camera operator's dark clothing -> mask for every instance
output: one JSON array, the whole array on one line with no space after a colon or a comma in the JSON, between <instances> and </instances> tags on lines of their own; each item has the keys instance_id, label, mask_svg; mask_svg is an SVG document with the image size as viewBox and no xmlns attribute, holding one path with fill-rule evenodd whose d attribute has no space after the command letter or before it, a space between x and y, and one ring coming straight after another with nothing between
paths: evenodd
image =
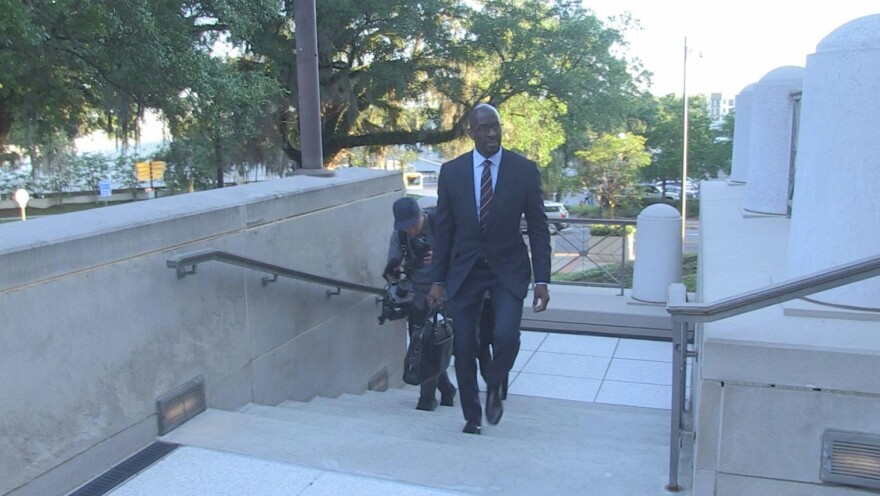
<instances>
[{"instance_id":1,"label":"camera operator's dark clothing","mask_svg":"<svg viewBox=\"0 0 880 496\"><path fill-rule=\"evenodd\" d=\"M414 240L403 231L394 230L391 235L387 260L389 264L395 261L401 261L403 271L412 284L413 290L413 297L408 318L408 330L411 338L415 328L424 324L429 313L426 298L432 283L429 276L430 264L424 264L424 258L429 252L434 240L432 226L433 221L427 212L421 211L425 218L421 232ZM426 399L435 399L435 390L439 389L442 395L447 396L455 393L455 388L450 381L447 372L443 372L438 378L422 383L420 389L420 397Z\"/></svg>"},{"instance_id":2,"label":"camera operator's dark clothing","mask_svg":"<svg viewBox=\"0 0 880 496\"><path fill-rule=\"evenodd\" d=\"M426 248L419 248L423 246L429 248L433 246L434 238L430 217L426 217L421 233L416 237L422 239L417 242L413 240L404 232L394 230L391 235L387 261L400 260L407 276L413 284L414 288L421 287L426 293L432 282L429 277L430 265L423 262L424 252L420 258L417 254ZM406 258L401 248L401 233L404 238L403 242L406 247ZM429 216L424 210L422 215Z\"/></svg>"}]
</instances>

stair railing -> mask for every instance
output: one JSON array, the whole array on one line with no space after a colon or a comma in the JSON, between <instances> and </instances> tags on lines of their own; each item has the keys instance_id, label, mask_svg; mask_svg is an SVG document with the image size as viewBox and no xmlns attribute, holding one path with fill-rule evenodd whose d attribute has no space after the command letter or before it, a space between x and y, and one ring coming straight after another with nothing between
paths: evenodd
<instances>
[{"instance_id":1,"label":"stair railing","mask_svg":"<svg viewBox=\"0 0 880 496\"><path fill-rule=\"evenodd\" d=\"M555 238L554 255L551 264L552 273L551 280L552 284L618 288L622 297L628 285L626 275L626 264L630 256L626 232L627 226L636 226L638 221L619 219L603 219L571 217L564 219L549 219L550 229ZM605 240L613 237L611 236L592 236L589 229L594 225L616 226L621 232L621 236L613 236L621 240L619 251L615 248L612 253L596 253L597 247ZM602 274L609 282L589 282L573 280L566 280L561 270L579 264L583 272L585 266ZM568 224L569 228L558 231L554 225L558 223ZM600 262L596 257L607 259ZM612 263L611 258L617 258Z\"/></svg>"},{"instance_id":2,"label":"stair railing","mask_svg":"<svg viewBox=\"0 0 880 496\"><path fill-rule=\"evenodd\" d=\"M685 285L678 283L669 286L667 309L671 316L673 329L673 367L669 469L669 483L665 488L674 493L680 489L678 482L678 470L684 431L683 416L685 398L687 358L697 357L697 352L687 350L687 335L689 326L728 318L849 284L880 275L880 255L873 256L768 286L757 290L728 297L712 303L687 303Z\"/></svg>"},{"instance_id":3,"label":"stair railing","mask_svg":"<svg viewBox=\"0 0 880 496\"><path fill-rule=\"evenodd\" d=\"M385 289L340 280L299 271L271 264L223 251L208 248L204 250L181 254L168 259L166 263L168 268L176 269L178 279L196 273L197 264L210 261L216 261L268 273L271 277L267 276L262 279L263 286L276 281L279 276L301 280L335 288L335 290L327 290L327 296L338 295L344 289L382 296L386 293Z\"/></svg>"}]
</instances>

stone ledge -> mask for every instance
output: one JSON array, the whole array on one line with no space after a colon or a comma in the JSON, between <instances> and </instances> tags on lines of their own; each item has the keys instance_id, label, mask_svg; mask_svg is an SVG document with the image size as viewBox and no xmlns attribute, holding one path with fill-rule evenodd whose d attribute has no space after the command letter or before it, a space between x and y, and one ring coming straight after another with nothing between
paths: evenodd
<instances>
[{"instance_id":1,"label":"stone ledge","mask_svg":"<svg viewBox=\"0 0 880 496\"><path fill-rule=\"evenodd\" d=\"M876 331L876 322L846 320L838 325L827 319L784 316L780 305L737 317L705 325L701 350L701 377L705 380L728 381L874 394L880 394L880 384L876 380L876 370L880 369L880 335Z\"/></svg>"},{"instance_id":2,"label":"stone ledge","mask_svg":"<svg viewBox=\"0 0 880 496\"><path fill-rule=\"evenodd\" d=\"M631 299L628 289L622 297L617 289L597 288L550 284L550 302L546 311L537 314L531 311L532 294L527 295L523 308L522 328L532 330L550 330L574 333L609 335L648 339L671 340L671 320L664 305L651 305Z\"/></svg>"}]
</instances>

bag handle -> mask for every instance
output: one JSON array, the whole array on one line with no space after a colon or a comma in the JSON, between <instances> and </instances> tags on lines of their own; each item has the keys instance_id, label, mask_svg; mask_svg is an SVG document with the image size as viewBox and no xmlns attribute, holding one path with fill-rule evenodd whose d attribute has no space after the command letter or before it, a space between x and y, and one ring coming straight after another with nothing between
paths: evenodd
<instances>
[{"instance_id":1,"label":"bag handle","mask_svg":"<svg viewBox=\"0 0 880 496\"><path fill-rule=\"evenodd\" d=\"M428 317L426 321L430 320L433 324L433 327L437 327L439 317L447 319L446 313L443 308L435 305L432 305L429 311Z\"/></svg>"}]
</instances>

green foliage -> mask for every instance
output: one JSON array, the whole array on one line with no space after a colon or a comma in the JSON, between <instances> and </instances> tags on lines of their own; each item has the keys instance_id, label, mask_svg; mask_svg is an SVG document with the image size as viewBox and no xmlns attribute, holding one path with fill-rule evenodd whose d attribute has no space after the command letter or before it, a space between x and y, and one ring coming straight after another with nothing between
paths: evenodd
<instances>
[{"instance_id":1,"label":"green foliage","mask_svg":"<svg viewBox=\"0 0 880 496\"><path fill-rule=\"evenodd\" d=\"M504 128L503 142L506 147L519 152L533 160L543 167L548 166L552 159L552 152L564 143L565 139L564 131L558 119L565 111L561 105L549 99L531 97L521 93L507 101L499 110Z\"/></svg>"},{"instance_id":2,"label":"green foliage","mask_svg":"<svg viewBox=\"0 0 880 496\"><path fill-rule=\"evenodd\" d=\"M620 263L615 263L604 265L604 269L597 267L581 271L566 273L559 273L551 275L551 282L577 282L586 283L586 285L597 284L611 284L616 285L621 284L626 288L632 288L633 262L627 262L622 267Z\"/></svg>"},{"instance_id":3,"label":"green foliage","mask_svg":"<svg viewBox=\"0 0 880 496\"><path fill-rule=\"evenodd\" d=\"M714 164L717 168L715 172L721 171L729 175L731 171L732 161L733 136L735 120L735 112L733 111L724 116L720 124L710 130L713 142L713 144L708 155L708 160L710 164Z\"/></svg>"},{"instance_id":4,"label":"green foliage","mask_svg":"<svg viewBox=\"0 0 880 496\"><path fill-rule=\"evenodd\" d=\"M172 146L174 153L167 158L178 176L182 172L187 181L209 184L208 178L214 173L216 186L223 187L223 173L231 168L233 164L246 163L260 163L266 161L267 124L265 117L270 102L280 94L276 85L259 73L242 71L234 64L215 59L205 61L202 70L208 77L190 89L167 110L171 131L178 138Z\"/></svg>"},{"instance_id":5,"label":"green foliage","mask_svg":"<svg viewBox=\"0 0 880 496\"><path fill-rule=\"evenodd\" d=\"M576 152L576 156L584 161L581 170L581 176L584 186L599 196L602 206L608 208L613 212L615 207L632 189L637 181L639 170L650 163L651 156L645 149L646 138L628 133L622 133L619 135L605 134L596 139L590 148Z\"/></svg>"},{"instance_id":6,"label":"green foliage","mask_svg":"<svg viewBox=\"0 0 880 496\"><path fill-rule=\"evenodd\" d=\"M624 225L626 226L619 225L595 224L590 226L590 235L600 237L609 236L622 236L624 232L627 235L633 235L635 232L635 227L630 225Z\"/></svg>"},{"instance_id":7,"label":"green foliage","mask_svg":"<svg viewBox=\"0 0 880 496\"><path fill-rule=\"evenodd\" d=\"M597 205L575 205L567 207L570 213L574 216L592 218L601 218L601 206Z\"/></svg>"},{"instance_id":8,"label":"green foliage","mask_svg":"<svg viewBox=\"0 0 880 496\"><path fill-rule=\"evenodd\" d=\"M595 268L583 271L570 273L554 274L551 281L570 282L597 283L607 284L616 282L609 277L607 273L611 273L618 277L622 277L623 287L632 288L634 266L635 262L627 262L621 266L619 263L606 265L602 268ZM696 254L684 254L682 258L682 283L685 285L688 292L696 292L698 259Z\"/></svg>"},{"instance_id":9,"label":"green foliage","mask_svg":"<svg viewBox=\"0 0 880 496\"><path fill-rule=\"evenodd\" d=\"M362 146L433 144L452 142L463 136L465 114L476 102L489 102L501 108L533 105L517 97L536 97L539 105L556 107L576 116L571 127L582 130L625 120L626 106L621 104L638 93L626 60L614 55L623 42L620 32L601 23L578 3L568 0L488 0L477 8L464 0L432 0L414 3L406 0L330 0L318 3L319 60L325 161L333 161L342 150ZM278 23L248 44L248 59L261 64L288 93L278 103L277 125L288 157L299 161L295 123L295 63L290 9L283 13L286 21ZM554 126L544 126L552 135L509 141L543 164L553 147ZM447 156L463 151L468 145L465 139L446 152ZM523 115L524 122L547 114Z\"/></svg>"},{"instance_id":10,"label":"green foliage","mask_svg":"<svg viewBox=\"0 0 880 496\"><path fill-rule=\"evenodd\" d=\"M0 88L0 147L11 143L26 147L41 147L53 134L60 133L72 138L100 127L124 140L137 136L137 120L146 108L169 109L176 105L179 95L193 88L203 88L217 81L205 70L207 61L212 60L211 47L221 34L232 40L257 32L259 27L277 7L270 0L220 0L196 5L179 0L37 0L26 2L0 0L0 39L5 41L0 52Z\"/></svg>"},{"instance_id":11,"label":"green foliage","mask_svg":"<svg viewBox=\"0 0 880 496\"><path fill-rule=\"evenodd\" d=\"M712 128L712 122L708 114L707 102L704 94L688 97L688 176L701 178L706 177L717 177L719 170L729 170L732 147L732 116L717 130ZM683 157L683 110L682 99L671 94L657 99L653 115L648 118L648 147L655 152L651 165L643 170L642 179L649 181L681 180Z\"/></svg>"},{"instance_id":12,"label":"green foliage","mask_svg":"<svg viewBox=\"0 0 880 496\"><path fill-rule=\"evenodd\" d=\"M696 254L686 254L683 256L682 275L682 283L685 285L688 292L696 292L697 286L697 280L698 258Z\"/></svg>"},{"instance_id":13,"label":"green foliage","mask_svg":"<svg viewBox=\"0 0 880 496\"><path fill-rule=\"evenodd\" d=\"M52 157L51 167L45 166L51 170L51 174L34 174L25 167L5 163L0 169L0 195L7 195L21 186L34 194L58 197L59 203L63 203L65 192L90 192L97 195L99 191L99 181L107 179L119 186L132 189L140 187L134 172L134 163L143 159L123 154L113 158L103 153L89 153L77 154L71 150Z\"/></svg>"},{"instance_id":14,"label":"green foliage","mask_svg":"<svg viewBox=\"0 0 880 496\"><path fill-rule=\"evenodd\" d=\"M23 147L36 157L50 157L50 137L61 134L68 140L101 127L124 141L137 136L137 121L146 108L159 110L169 121L175 144L168 157L185 180L222 186L222 173L230 167L257 162L281 168L290 160L299 161L297 68L293 0L218 0L196 3L180 0L35 0L27 2L0 0L0 136L0 148L13 144ZM568 160L552 158L564 138L629 125L641 98L639 67L621 55L628 18L606 25L574 0L486 0L478 6L464 0L325 0L317 3L324 159L332 163L347 148L449 143L463 135L465 113L476 102L489 102L502 109L512 130L507 143L555 170L546 177L557 191L567 187L560 172Z\"/></svg>"}]
</instances>

